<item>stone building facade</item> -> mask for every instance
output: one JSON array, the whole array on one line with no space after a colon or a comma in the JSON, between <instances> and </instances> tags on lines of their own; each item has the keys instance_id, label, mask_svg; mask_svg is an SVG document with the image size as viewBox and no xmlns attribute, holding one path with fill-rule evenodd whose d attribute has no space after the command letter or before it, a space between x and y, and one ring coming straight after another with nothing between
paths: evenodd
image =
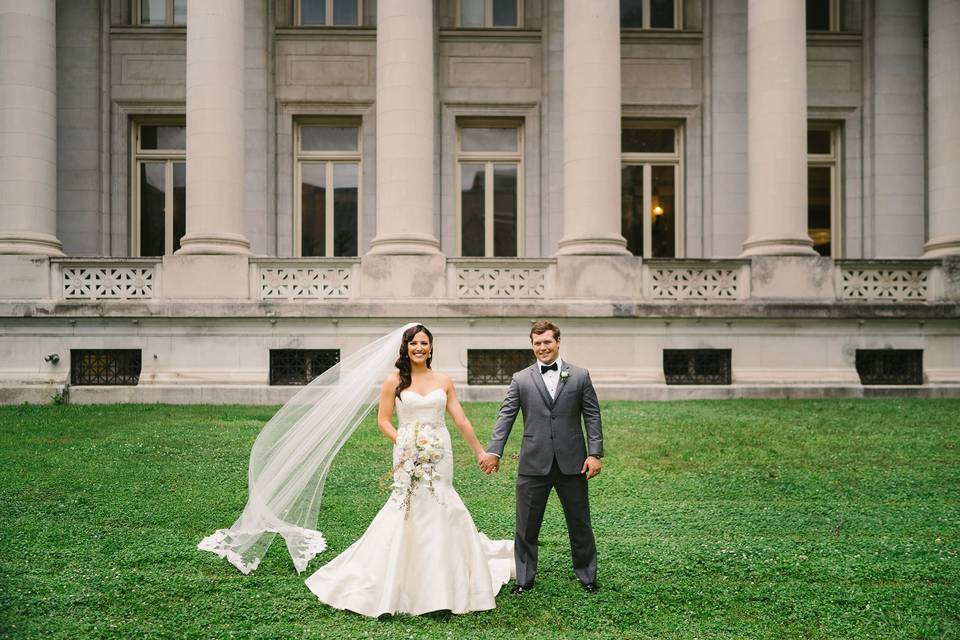
<instances>
[{"instance_id":1,"label":"stone building facade","mask_svg":"<svg viewBox=\"0 0 960 640\"><path fill-rule=\"evenodd\" d=\"M548 317L561 324L564 357L590 369L603 398L868 395L960 395L960 4L954 0L168 0L0 0L0 402L45 402L58 394L73 402L281 402L300 383L384 331L416 318L433 328L438 342L434 366L452 374L467 399L498 398L513 371L527 362L530 321Z\"/></svg>"}]
</instances>

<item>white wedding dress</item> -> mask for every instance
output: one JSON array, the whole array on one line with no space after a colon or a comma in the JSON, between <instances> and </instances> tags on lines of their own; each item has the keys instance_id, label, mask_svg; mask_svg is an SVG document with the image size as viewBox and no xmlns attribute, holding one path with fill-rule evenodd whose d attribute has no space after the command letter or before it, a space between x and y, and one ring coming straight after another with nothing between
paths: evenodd
<instances>
[{"instance_id":1,"label":"white wedding dress","mask_svg":"<svg viewBox=\"0 0 960 640\"><path fill-rule=\"evenodd\" d=\"M415 484L406 509L402 489L394 488L393 493L359 540L308 578L305 583L321 601L335 608L349 610L371 617L397 613L419 614L442 610L461 613L495 608L495 595L515 572L512 540L492 541L477 530L469 513L452 485L453 461L450 436L444 421L446 394L439 388L423 396L409 389L403 391L396 405L399 425L397 443L394 447L394 466L401 462L402 443L409 440L419 424L419 435L437 438L442 445L442 454L435 466L437 476L432 483L433 492L423 483ZM409 470L401 467L394 471L395 487L410 486Z\"/></svg>"}]
</instances>

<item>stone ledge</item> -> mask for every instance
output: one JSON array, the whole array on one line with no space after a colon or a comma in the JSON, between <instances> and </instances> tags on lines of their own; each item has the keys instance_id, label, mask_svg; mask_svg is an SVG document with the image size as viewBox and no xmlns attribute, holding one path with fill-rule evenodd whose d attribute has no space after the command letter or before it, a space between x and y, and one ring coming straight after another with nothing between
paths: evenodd
<instances>
[{"instance_id":1,"label":"stone ledge","mask_svg":"<svg viewBox=\"0 0 960 640\"><path fill-rule=\"evenodd\" d=\"M601 401L661 401L703 399L719 400L741 398L780 399L877 398L960 398L960 385L886 386L839 385L732 385L728 386L666 385L662 384L629 386L598 385L597 390ZM260 385L213 385L189 387L181 386L142 385L138 386L78 386L66 388L65 398L69 404L125 403L146 404L281 405L301 388ZM52 385L0 386L0 404L49 404L53 395L64 390L64 386ZM507 388L503 386L458 386L458 394L464 402L501 402Z\"/></svg>"},{"instance_id":2,"label":"stone ledge","mask_svg":"<svg viewBox=\"0 0 960 640\"><path fill-rule=\"evenodd\" d=\"M947 320L960 319L960 302L799 302L787 300L750 301L674 301L654 302L555 300L484 301L476 300L398 299L365 300L287 301L218 300L208 301L173 300L153 301L60 301L0 300L0 318L288 318L542 318L688 319L886 319Z\"/></svg>"}]
</instances>

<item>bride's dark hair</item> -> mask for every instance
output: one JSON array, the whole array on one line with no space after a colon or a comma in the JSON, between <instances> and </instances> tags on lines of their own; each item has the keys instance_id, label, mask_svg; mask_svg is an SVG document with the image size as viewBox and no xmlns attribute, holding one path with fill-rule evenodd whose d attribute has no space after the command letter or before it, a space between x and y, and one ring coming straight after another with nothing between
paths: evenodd
<instances>
[{"instance_id":1,"label":"bride's dark hair","mask_svg":"<svg viewBox=\"0 0 960 640\"><path fill-rule=\"evenodd\" d=\"M431 348L430 354L427 358L426 363L428 370L431 366L433 355L433 338L432 334L425 326L418 324L406 330L403 334L398 358L395 363L396 368L399 370L400 382L396 387L395 394L398 398L403 390L411 386L412 382L411 373L412 366L409 358L408 347L409 343L417 333L422 332L426 334Z\"/></svg>"}]
</instances>

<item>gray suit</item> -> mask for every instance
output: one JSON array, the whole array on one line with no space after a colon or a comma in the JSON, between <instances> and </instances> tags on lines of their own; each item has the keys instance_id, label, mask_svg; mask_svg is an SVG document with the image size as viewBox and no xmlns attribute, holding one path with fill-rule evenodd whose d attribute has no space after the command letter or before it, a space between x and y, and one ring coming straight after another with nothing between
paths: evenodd
<instances>
[{"instance_id":1,"label":"gray suit","mask_svg":"<svg viewBox=\"0 0 960 640\"><path fill-rule=\"evenodd\" d=\"M518 412L523 413L523 432L516 487L517 504L516 513L515 553L518 585L532 585L536 574L539 532L550 490L555 488L563 507L569 535L575 573L584 584L596 581L596 547L591 525L586 477L580 472L588 454L599 457L603 455L601 418L599 404L588 371L563 361L555 398L551 398L543 381L539 362L514 374L492 435L488 451L501 457ZM584 442L584 426L587 438Z\"/></svg>"}]
</instances>

